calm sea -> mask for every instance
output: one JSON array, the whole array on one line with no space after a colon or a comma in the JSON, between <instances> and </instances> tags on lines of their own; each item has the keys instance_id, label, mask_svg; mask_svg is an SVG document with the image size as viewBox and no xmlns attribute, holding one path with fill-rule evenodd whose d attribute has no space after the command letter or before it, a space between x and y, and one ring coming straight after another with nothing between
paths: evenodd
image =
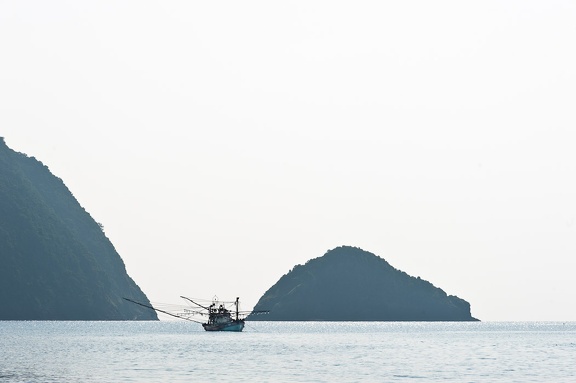
<instances>
[{"instance_id":1,"label":"calm sea","mask_svg":"<svg viewBox=\"0 0 576 383\"><path fill-rule=\"evenodd\" d=\"M560 382L576 382L576 323L492 323L488 322L466 323L300 322L248 322L243 333L209 333L193 322L0 322L0 382L294 382Z\"/></svg>"}]
</instances>

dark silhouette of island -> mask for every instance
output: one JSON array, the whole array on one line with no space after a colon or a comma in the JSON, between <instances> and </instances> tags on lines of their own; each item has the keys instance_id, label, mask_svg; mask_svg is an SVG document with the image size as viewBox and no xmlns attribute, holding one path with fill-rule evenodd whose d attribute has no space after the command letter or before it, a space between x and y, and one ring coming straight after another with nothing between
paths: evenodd
<instances>
[{"instance_id":1,"label":"dark silhouette of island","mask_svg":"<svg viewBox=\"0 0 576 383\"><path fill-rule=\"evenodd\" d=\"M149 300L127 273L123 262L99 224L84 210L61 180L53 175L46 166L34 158L11 150L0 136L0 320L158 320L155 312L121 299L125 297L148 304Z\"/></svg>"},{"instance_id":2,"label":"dark silhouette of island","mask_svg":"<svg viewBox=\"0 0 576 383\"><path fill-rule=\"evenodd\" d=\"M270 310L269 315L251 315L246 320L275 321L477 321L471 316L469 303L461 298L449 295L429 282L409 275L393 267L383 259L359 248L344 246L328 251L324 256L310 260L304 265L298 265L285 275L260 298L253 310Z\"/></svg>"}]
</instances>

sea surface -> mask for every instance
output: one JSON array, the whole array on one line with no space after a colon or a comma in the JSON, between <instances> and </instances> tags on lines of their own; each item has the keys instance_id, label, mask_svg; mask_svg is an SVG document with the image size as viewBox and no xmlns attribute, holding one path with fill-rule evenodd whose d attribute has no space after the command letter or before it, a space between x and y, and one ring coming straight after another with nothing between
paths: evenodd
<instances>
[{"instance_id":1,"label":"sea surface","mask_svg":"<svg viewBox=\"0 0 576 383\"><path fill-rule=\"evenodd\" d=\"M141 322L0 322L0 382L296 382L539 382L576 382L576 322L477 322L469 323L375 322L248 322L243 333L205 332L199 324L181 321Z\"/></svg>"}]
</instances>

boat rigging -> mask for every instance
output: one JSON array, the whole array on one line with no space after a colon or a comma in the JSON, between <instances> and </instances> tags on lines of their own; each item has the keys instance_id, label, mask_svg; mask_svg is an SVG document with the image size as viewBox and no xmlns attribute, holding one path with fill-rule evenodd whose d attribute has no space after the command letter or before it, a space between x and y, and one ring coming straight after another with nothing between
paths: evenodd
<instances>
[{"instance_id":1,"label":"boat rigging","mask_svg":"<svg viewBox=\"0 0 576 383\"><path fill-rule=\"evenodd\" d=\"M133 303L173 317L202 324L203 328L207 331L228 331L239 332L243 330L245 323L245 317L250 314L265 314L269 311L239 311L239 298L232 302L220 301L215 296L209 305L198 303L199 299L194 299L183 296L180 297L194 306L186 305L188 306L159 304L149 305L138 302L128 298L123 299ZM203 322L190 318L198 315L199 316L208 316L207 321Z\"/></svg>"}]
</instances>

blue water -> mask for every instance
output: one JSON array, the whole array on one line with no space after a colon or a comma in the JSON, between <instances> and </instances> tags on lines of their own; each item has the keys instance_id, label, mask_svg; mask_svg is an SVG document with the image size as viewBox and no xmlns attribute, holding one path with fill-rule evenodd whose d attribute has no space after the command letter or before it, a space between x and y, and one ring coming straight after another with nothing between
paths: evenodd
<instances>
[{"instance_id":1,"label":"blue water","mask_svg":"<svg viewBox=\"0 0 576 383\"><path fill-rule=\"evenodd\" d=\"M200 325L187 322L0 322L0 382L459 382L576 382L576 323L465 323L299 322L248 322L243 333L224 333L204 332Z\"/></svg>"}]
</instances>

